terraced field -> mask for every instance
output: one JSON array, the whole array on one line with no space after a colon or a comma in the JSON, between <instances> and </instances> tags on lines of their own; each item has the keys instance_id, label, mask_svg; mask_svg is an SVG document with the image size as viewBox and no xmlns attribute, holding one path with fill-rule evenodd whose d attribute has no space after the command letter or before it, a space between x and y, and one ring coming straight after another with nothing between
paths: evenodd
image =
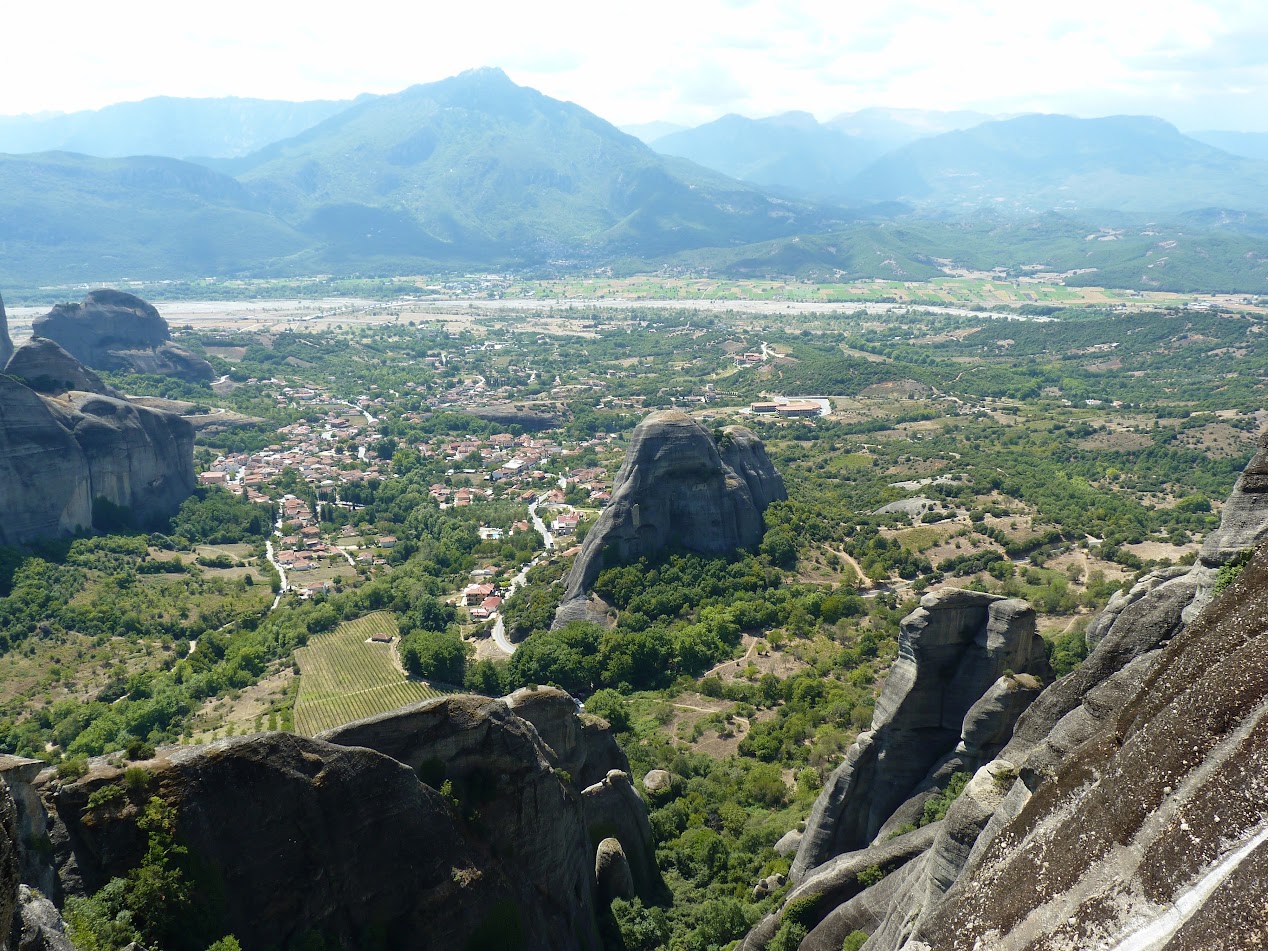
<instances>
[{"instance_id":1,"label":"terraced field","mask_svg":"<svg viewBox=\"0 0 1268 951\"><path fill-rule=\"evenodd\" d=\"M299 734L312 735L342 724L392 710L443 693L423 682L408 679L396 665L392 644L370 642L375 633L399 634L395 617L389 612L377 612L352 621L341 623L335 631L312 638L306 646L297 650L295 656L300 669L300 685L295 707L295 729Z\"/></svg>"}]
</instances>

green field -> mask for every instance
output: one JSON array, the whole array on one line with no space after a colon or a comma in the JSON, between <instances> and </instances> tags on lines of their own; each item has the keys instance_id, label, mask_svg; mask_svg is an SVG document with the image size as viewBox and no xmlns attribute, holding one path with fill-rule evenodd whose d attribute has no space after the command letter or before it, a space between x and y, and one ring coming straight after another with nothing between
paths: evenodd
<instances>
[{"instance_id":1,"label":"green field","mask_svg":"<svg viewBox=\"0 0 1268 951\"><path fill-rule=\"evenodd\" d=\"M335 631L312 638L306 647L296 650L295 657L300 669L300 683L294 718L296 733L312 735L339 725L393 710L418 701L442 695L439 691L420 681L408 680L395 664L392 644L367 643L372 634L386 632L396 636L399 631L394 616L388 612L377 612L352 621L341 623Z\"/></svg>"}]
</instances>

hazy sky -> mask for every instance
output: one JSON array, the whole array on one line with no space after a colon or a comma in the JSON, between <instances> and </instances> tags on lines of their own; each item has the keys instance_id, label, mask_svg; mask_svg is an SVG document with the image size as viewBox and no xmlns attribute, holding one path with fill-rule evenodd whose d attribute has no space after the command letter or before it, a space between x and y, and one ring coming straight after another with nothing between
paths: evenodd
<instances>
[{"instance_id":1,"label":"hazy sky","mask_svg":"<svg viewBox=\"0 0 1268 951\"><path fill-rule=\"evenodd\" d=\"M1015 0L876 0L867 4L845 0L644 0L640 3L550 2L385 2L381 0L221 0L208 4L144 0L65 0L59 3L20 3L6 10L0 62L0 114L91 108L155 95L284 98L347 98L362 92L389 92L481 65L502 66L515 81L576 102L619 124L665 119L691 125L733 111L757 117L800 108L823 118L874 105L997 112L1056 111L1088 116L1118 113L1156 113L1186 128L1268 130L1268 4L1261 0L1073 0L1044 4Z\"/></svg>"}]
</instances>

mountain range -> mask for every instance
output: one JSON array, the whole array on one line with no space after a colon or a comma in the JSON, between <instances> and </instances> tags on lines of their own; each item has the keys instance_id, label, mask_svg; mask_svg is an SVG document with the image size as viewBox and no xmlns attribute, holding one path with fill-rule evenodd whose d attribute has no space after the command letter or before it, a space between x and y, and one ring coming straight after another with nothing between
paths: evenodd
<instances>
[{"instance_id":1,"label":"mountain range","mask_svg":"<svg viewBox=\"0 0 1268 951\"><path fill-rule=\"evenodd\" d=\"M1030 264L1058 271L1097 268L1093 279L1175 289L1206 279L1209 289L1262 290L1268 282L1268 162L1254 158L1256 138L1204 133L1204 142L1152 117L991 116L912 110L862 110L821 123L805 112L752 120L738 115L653 138L651 146L578 106L515 84L498 69L480 69L390 95L339 102L284 103L262 100L150 100L72 116L0 120L0 151L33 142L45 151L0 155L0 280L8 285L218 276L408 273L439 269L689 265L739 275L922 279L940 273L942 258L973 267L1009 266L1019 241ZM1223 256L1202 274L1197 262L1214 253Z\"/></svg>"}]
</instances>

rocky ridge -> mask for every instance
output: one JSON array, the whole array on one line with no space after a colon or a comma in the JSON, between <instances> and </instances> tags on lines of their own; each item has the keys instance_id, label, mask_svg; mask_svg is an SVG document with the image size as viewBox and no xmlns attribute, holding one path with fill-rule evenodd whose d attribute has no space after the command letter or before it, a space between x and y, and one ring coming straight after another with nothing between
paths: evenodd
<instances>
[{"instance_id":1,"label":"rocky ridge","mask_svg":"<svg viewBox=\"0 0 1268 951\"><path fill-rule=\"evenodd\" d=\"M0 297L0 368L4 368L15 350L9 332L6 313L2 297Z\"/></svg>"},{"instance_id":2,"label":"rocky ridge","mask_svg":"<svg viewBox=\"0 0 1268 951\"><path fill-rule=\"evenodd\" d=\"M678 548L706 555L724 555L759 544L764 532L762 515L771 502L788 498L782 479L771 462L760 439L743 426L729 426L716 436L682 410L653 412L634 429L623 465L614 480L612 499L588 534L566 580L563 600L556 616L556 625L603 614L587 601L590 589L605 563L623 563Z\"/></svg>"},{"instance_id":3,"label":"rocky ridge","mask_svg":"<svg viewBox=\"0 0 1268 951\"><path fill-rule=\"evenodd\" d=\"M1261 445L1224 508L1220 528L1209 536L1195 565L1154 571L1111 601L1087 629L1091 653L1077 670L1043 690L1017 719L1004 746L980 767L917 856L885 868L886 878L868 889L828 889L840 858L817 867L798 856L804 878L791 897L810 892L826 896L807 920L801 951L835 950L856 929L869 933L865 951L921 951L969 949L1241 949L1261 946L1268 896L1268 832L1268 634L1265 595L1268 590L1268 551L1262 546L1231 588L1216 597L1218 568L1241 561L1268 536L1268 450ZM884 834L851 856L853 863L874 862L924 829L886 841ZM783 923L783 908L751 931L743 947L761 949ZM846 835L830 819L818 839ZM903 805L884 824L894 831ZM819 803L835 795L830 782Z\"/></svg>"},{"instance_id":4,"label":"rocky ridge","mask_svg":"<svg viewBox=\"0 0 1268 951\"><path fill-rule=\"evenodd\" d=\"M372 933L388 948L599 949L597 922L611 896L639 894L651 900L663 887L653 859L646 809L631 789L625 760L604 722L580 713L571 697L551 687L503 698L449 696L333 730L316 739L273 733L159 751L155 758L123 769L98 759L77 782L59 783L50 769L33 778L21 763L0 763L0 914L17 904L17 879L51 878L53 899L92 892L139 863L147 843L135 820L149 797L159 796L176 810L176 837L188 848L194 870L215 869L215 882L197 880L200 922L212 937L233 932L246 950L289 946L318 935L331 947L359 948ZM564 764L617 795L581 789ZM46 910L23 902L20 926ZM19 818L5 787L28 811ZM12 861L15 842L24 858Z\"/></svg>"},{"instance_id":5,"label":"rocky ridge","mask_svg":"<svg viewBox=\"0 0 1268 951\"><path fill-rule=\"evenodd\" d=\"M81 302L59 304L32 323L32 336L52 339L84 365L98 370L174 376L193 382L209 382L215 375L208 362L172 342L168 324L152 305L133 295L109 289L91 291Z\"/></svg>"},{"instance_id":6,"label":"rocky ridge","mask_svg":"<svg viewBox=\"0 0 1268 951\"><path fill-rule=\"evenodd\" d=\"M0 544L18 544L39 538L70 534L94 525L94 508L103 500L129 512L141 524L173 513L194 489L193 428L181 418L134 405L121 398L76 390L53 396L42 395L7 376L0 376L0 509L7 515L0 525Z\"/></svg>"},{"instance_id":7,"label":"rocky ridge","mask_svg":"<svg viewBox=\"0 0 1268 951\"><path fill-rule=\"evenodd\" d=\"M74 390L116 397L122 395L106 384L96 373L84 366L53 340L42 338L32 338L15 351L4 366L5 373L18 379L36 392L52 395Z\"/></svg>"},{"instance_id":8,"label":"rocky ridge","mask_svg":"<svg viewBox=\"0 0 1268 951\"><path fill-rule=\"evenodd\" d=\"M0 377L0 508L6 515L0 523L0 544L10 545L74 533L92 527L102 501L127 512L139 526L173 514L194 489L193 452L194 430L185 419L125 399L52 339L35 337L11 354Z\"/></svg>"}]
</instances>

